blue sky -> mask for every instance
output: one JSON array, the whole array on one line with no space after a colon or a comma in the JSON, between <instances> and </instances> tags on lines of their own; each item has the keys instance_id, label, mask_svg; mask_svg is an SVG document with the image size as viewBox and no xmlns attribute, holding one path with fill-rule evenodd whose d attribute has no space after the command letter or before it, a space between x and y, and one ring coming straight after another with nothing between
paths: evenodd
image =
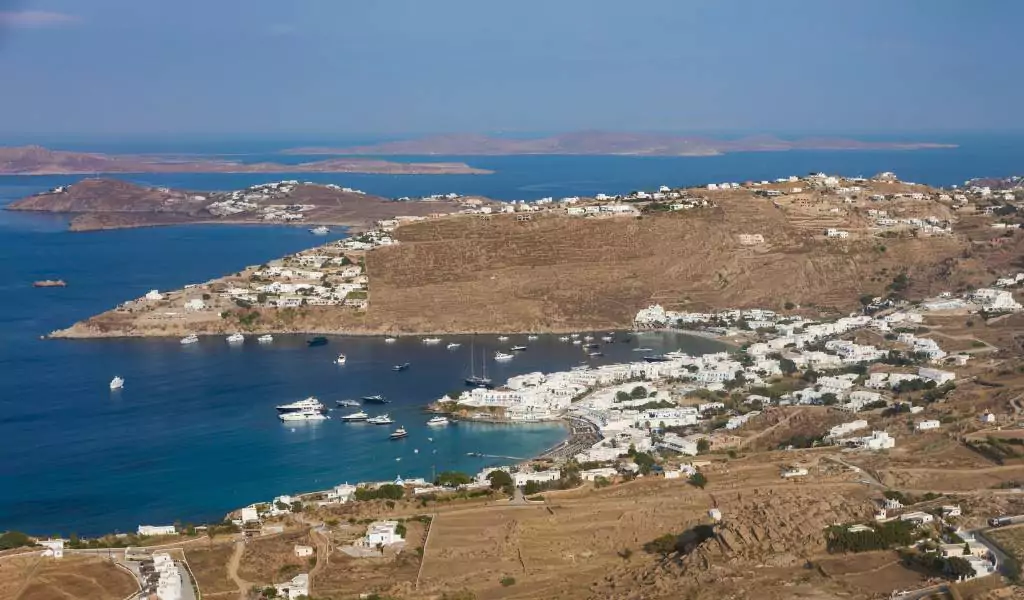
<instances>
[{"instance_id":1,"label":"blue sky","mask_svg":"<svg viewBox=\"0 0 1024 600\"><path fill-rule=\"evenodd\" d=\"M1016 0L633 0L69 0L0 0L0 133L112 134L213 133L349 135L442 132L545 132L590 129L699 132L886 133L1021 130L1024 47L1018 36L1024 5Z\"/></svg>"}]
</instances>

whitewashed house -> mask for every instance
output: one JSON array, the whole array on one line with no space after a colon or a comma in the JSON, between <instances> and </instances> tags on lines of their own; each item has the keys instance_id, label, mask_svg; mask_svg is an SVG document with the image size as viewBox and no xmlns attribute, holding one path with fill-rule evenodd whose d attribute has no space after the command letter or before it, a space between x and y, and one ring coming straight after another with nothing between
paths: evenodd
<instances>
[{"instance_id":1,"label":"whitewashed house","mask_svg":"<svg viewBox=\"0 0 1024 600\"><path fill-rule=\"evenodd\" d=\"M404 538L398 534L396 530L398 525L397 521L379 521L371 523L368 527L367 532L363 539L363 545L369 547L376 547L380 545L386 546L398 543L403 542Z\"/></svg>"}]
</instances>

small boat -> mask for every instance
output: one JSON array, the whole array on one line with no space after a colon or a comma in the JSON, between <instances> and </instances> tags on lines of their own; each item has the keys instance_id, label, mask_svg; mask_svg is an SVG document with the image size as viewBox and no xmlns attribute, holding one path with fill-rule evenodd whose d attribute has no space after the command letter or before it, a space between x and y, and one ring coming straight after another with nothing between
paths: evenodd
<instances>
[{"instance_id":1,"label":"small boat","mask_svg":"<svg viewBox=\"0 0 1024 600\"><path fill-rule=\"evenodd\" d=\"M573 339L581 337L579 333L573 333L569 335Z\"/></svg>"},{"instance_id":2,"label":"small boat","mask_svg":"<svg viewBox=\"0 0 1024 600\"><path fill-rule=\"evenodd\" d=\"M494 353L494 360L499 361L507 361L513 359L515 355L511 354L505 353L499 351Z\"/></svg>"},{"instance_id":3,"label":"small boat","mask_svg":"<svg viewBox=\"0 0 1024 600\"><path fill-rule=\"evenodd\" d=\"M391 344L396 342L396 338L390 337L384 339L385 343Z\"/></svg>"},{"instance_id":4,"label":"small boat","mask_svg":"<svg viewBox=\"0 0 1024 600\"><path fill-rule=\"evenodd\" d=\"M633 352L652 352L653 350L652 348L644 347L637 347L632 349Z\"/></svg>"},{"instance_id":5,"label":"small boat","mask_svg":"<svg viewBox=\"0 0 1024 600\"><path fill-rule=\"evenodd\" d=\"M257 342L262 343L272 343L274 339L272 335L270 334L265 334L263 335L262 335L257 338Z\"/></svg>"},{"instance_id":6,"label":"small boat","mask_svg":"<svg viewBox=\"0 0 1024 600\"><path fill-rule=\"evenodd\" d=\"M366 420L367 423L377 425L388 425L393 424L394 421L390 418L388 414L385 414L373 417Z\"/></svg>"},{"instance_id":7,"label":"small boat","mask_svg":"<svg viewBox=\"0 0 1024 600\"><path fill-rule=\"evenodd\" d=\"M373 395L371 396L365 396L360 399L364 402L383 404L389 402L384 396L380 395Z\"/></svg>"},{"instance_id":8,"label":"small boat","mask_svg":"<svg viewBox=\"0 0 1024 600\"><path fill-rule=\"evenodd\" d=\"M66 282L62 280L58 279L59 280L42 280L33 282L33 287L43 288L48 287L66 287Z\"/></svg>"},{"instance_id":9,"label":"small boat","mask_svg":"<svg viewBox=\"0 0 1024 600\"><path fill-rule=\"evenodd\" d=\"M345 354L339 354L335 361L335 363L339 365L343 365L347 362L347 358Z\"/></svg>"},{"instance_id":10,"label":"small boat","mask_svg":"<svg viewBox=\"0 0 1024 600\"><path fill-rule=\"evenodd\" d=\"M315 235L326 235L330 233L330 229L325 226L320 226L309 229L309 232Z\"/></svg>"},{"instance_id":11,"label":"small boat","mask_svg":"<svg viewBox=\"0 0 1024 600\"><path fill-rule=\"evenodd\" d=\"M402 439L408 436L408 432L402 427L400 427L390 434L389 439L394 440Z\"/></svg>"},{"instance_id":12,"label":"small boat","mask_svg":"<svg viewBox=\"0 0 1024 600\"><path fill-rule=\"evenodd\" d=\"M606 335L601 338L603 342L613 342L614 340L614 336L610 335Z\"/></svg>"},{"instance_id":13,"label":"small boat","mask_svg":"<svg viewBox=\"0 0 1024 600\"><path fill-rule=\"evenodd\" d=\"M280 413L298 412L302 411L311 410L321 412L327 408L316 398L311 396L305 399L287 404L279 405L274 408Z\"/></svg>"},{"instance_id":14,"label":"small boat","mask_svg":"<svg viewBox=\"0 0 1024 600\"><path fill-rule=\"evenodd\" d=\"M328 417L320 412L313 410L304 410L300 411L283 413L278 415L280 420L285 422L306 421L322 421L328 419Z\"/></svg>"},{"instance_id":15,"label":"small boat","mask_svg":"<svg viewBox=\"0 0 1024 600\"><path fill-rule=\"evenodd\" d=\"M406 363L395 365L392 368L392 370L398 372L406 370L410 367L410 363L406 362Z\"/></svg>"},{"instance_id":16,"label":"small boat","mask_svg":"<svg viewBox=\"0 0 1024 600\"><path fill-rule=\"evenodd\" d=\"M582 343L583 342L579 339L573 339L572 342L572 344L577 345L581 345Z\"/></svg>"},{"instance_id":17,"label":"small boat","mask_svg":"<svg viewBox=\"0 0 1024 600\"><path fill-rule=\"evenodd\" d=\"M360 402L353 400L349 400L337 400L336 405L340 407L356 407L360 406Z\"/></svg>"},{"instance_id":18,"label":"small boat","mask_svg":"<svg viewBox=\"0 0 1024 600\"><path fill-rule=\"evenodd\" d=\"M519 352L527 350L527 346L519 345L515 346L512 346L511 349L514 352Z\"/></svg>"},{"instance_id":19,"label":"small boat","mask_svg":"<svg viewBox=\"0 0 1024 600\"><path fill-rule=\"evenodd\" d=\"M562 336L557 339L562 342L566 342L570 341L571 338L568 336Z\"/></svg>"},{"instance_id":20,"label":"small boat","mask_svg":"<svg viewBox=\"0 0 1024 600\"><path fill-rule=\"evenodd\" d=\"M427 421L427 426L437 427L446 426L449 424L449 420L443 416L435 416Z\"/></svg>"},{"instance_id":21,"label":"small boat","mask_svg":"<svg viewBox=\"0 0 1024 600\"><path fill-rule=\"evenodd\" d=\"M193 344L198 342L200 340L196 334L189 334L189 335L181 339L180 342L183 345Z\"/></svg>"},{"instance_id":22,"label":"small boat","mask_svg":"<svg viewBox=\"0 0 1024 600\"><path fill-rule=\"evenodd\" d=\"M447 344L446 349L450 350L455 349L461 346L461 343L452 342Z\"/></svg>"},{"instance_id":23,"label":"small boat","mask_svg":"<svg viewBox=\"0 0 1024 600\"><path fill-rule=\"evenodd\" d=\"M587 349L592 349L599 348L601 344L593 343L587 343L589 344L584 344L583 347Z\"/></svg>"},{"instance_id":24,"label":"small boat","mask_svg":"<svg viewBox=\"0 0 1024 600\"><path fill-rule=\"evenodd\" d=\"M600 357L604 355L603 352L597 351L593 352L588 353L588 356L593 357Z\"/></svg>"},{"instance_id":25,"label":"small boat","mask_svg":"<svg viewBox=\"0 0 1024 600\"><path fill-rule=\"evenodd\" d=\"M589 342L592 341L593 341L594 337L591 335L587 335L583 337L584 340Z\"/></svg>"},{"instance_id":26,"label":"small boat","mask_svg":"<svg viewBox=\"0 0 1024 600\"><path fill-rule=\"evenodd\" d=\"M244 342L245 338L243 334L237 332L230 335L226 338L226 342L230 344L239 344Z\"/></svg>"},{"instance_id":27,"label":"small boat","mask_svg":"<svg viewBox=\"0 0 1024 600\"><path fill-rule=\"evenodd\" d=\"M500 336L496 339L498 339L498 341L506 341L509 339L508 336Z\"/></svg>"},{"instance_id":28,"label":"small boat","mask_svg":"<svg viewBox=\"0 0 1024 600\"><path fill-rule=\"evenodd\" d=\"M352 422L363 421L367 421L369 417L368 414L362 411L357 412L349 414L341 417L341 421Z\"/></svg>"},{"instance_id":29,"label":"small boat","mask_svg":"<svg viewBox=\"0 0 1024 600\"><path fill-rule=\"evenodd\" d=\"M308 347L313 347L322 346L328 344L328 338L321 336L317 336L310 339L306 342Z\"/></svg>"},{"instance_id":30,"label":"small boat","mask_svg":"<svg viewBox=\"0 0 1024 600\"><path fill-rule=\"evenodd\" d=\"M534 341L540 338L536 335L530 335L526 338L530 341Z\"/></svg>"},{"instance_id":31,"label":"small boat","mask_svg":"<svg viewBox=\"0 0 1024 600\"><path fill-rule=\"evenodd\" d=\"M493 386L493 383L491 379L487 377L477 375L473 375L466 378L465 381L466 385L476 387L487 387L489 388Z\"/></svg>"},{"instance_id":32,"label":"small boat","mask_svg":"<svg viewBox=\"0 0 1024 600\"><path fill-rule=\"evenodd\" d=\"M442 341L441 338L433 337L427 337L429 338L424 338L422 339L422 343L429 345L434 345L438 344Z\"/></svg>"},{"instance_id":33,"label":"small boat","mask_svg":"<svg viewBox=\"0 0 1024 600\"><path fill-rule=\"evenodd\" d=\"M665 362L671 360L670 357L663 354L658 355L649 355L643 357L644 361L651 363L658 362Z\"/></svg>"},{"instance_id":34,"label":"small boat","mask_svg":"<svg viewBox=\"0 0 1024 600\"><path fill-rule=\"evenodd\" d=\"M111 381L109 385L110 390L119 390L123 388L125 383L124 379L119 376L115 376Z\"/></svg>"}]
</instances>

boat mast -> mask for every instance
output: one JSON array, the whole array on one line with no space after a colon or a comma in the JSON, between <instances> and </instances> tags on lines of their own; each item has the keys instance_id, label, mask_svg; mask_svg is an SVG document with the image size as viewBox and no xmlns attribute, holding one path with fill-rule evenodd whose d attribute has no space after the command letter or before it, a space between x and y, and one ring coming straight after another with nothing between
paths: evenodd
<instances>
[{"instance_id":1,"label":"boat mast","mask_svg":"<svg viewBox=\"0 0 1024 600\"><path fill-rule=\"evenodd\" d=\"M471 378L476 378L475 369L475 334L471 339Z\"/></svg>"}]
</instances>

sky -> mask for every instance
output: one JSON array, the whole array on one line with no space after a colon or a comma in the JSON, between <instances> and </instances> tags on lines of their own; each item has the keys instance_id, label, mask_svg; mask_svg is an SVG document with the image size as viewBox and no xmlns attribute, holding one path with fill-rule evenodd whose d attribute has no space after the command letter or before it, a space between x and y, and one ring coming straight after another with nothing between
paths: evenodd
<instances>
[{"instance_id":1,"label":"sky","mask_svg":"<svg viewBox=\"0 0 1024 600\"><path fill-rule=\"evenodd\" d=\"M999 0L567 0L0 0L0 134L241 134L392 135L457 132L528 133L586 130L813 134L818 133L885 134L1022 130L1023 1Z\"/></svg>"}]
</instances>

